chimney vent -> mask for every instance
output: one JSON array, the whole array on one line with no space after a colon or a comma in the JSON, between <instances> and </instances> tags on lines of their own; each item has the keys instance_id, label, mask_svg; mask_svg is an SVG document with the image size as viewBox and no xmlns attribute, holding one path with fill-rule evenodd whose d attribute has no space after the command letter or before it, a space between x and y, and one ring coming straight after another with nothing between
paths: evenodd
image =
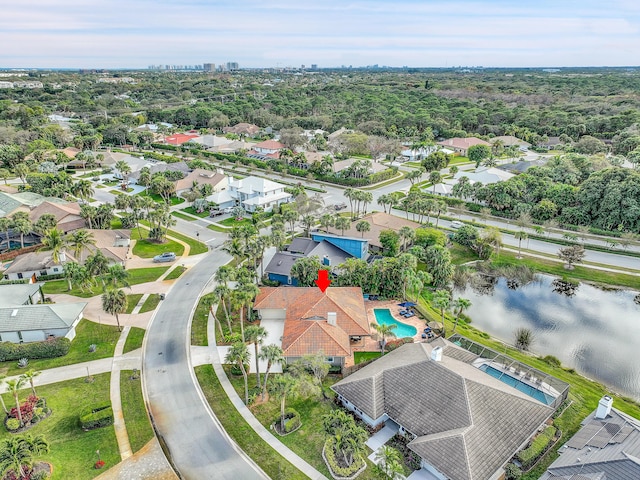
<instances>
[{"instance_id":1,"label":"chimney vent","mask_svg":"<svg viewBox=\"0 0 640 480\"><path fill-rule=\"evenodd\" d=\"M336 312L328 312L327 315L327 322L329 325L336 326L337 315Z\"/></svg>"},{"instance_id":2,"label":"chimney vent","mask_svg":"<svg viewBox=\"0 0 640 480\"><path fill-rule=\"evenodd\" d=\"M442 362L442 356L443 350L441 346L437 346L435 347L434 347L431 353L431 360L438 362Z\"/></svg>"},{"instance_id":3,"label":"chimney vent","mask_svg":"<svg viewBox=\"0 0 640 480\"><path fill-rule=\"evenodd\" d=\"M331 266L331 260L329 256L328 255L324 255L322 263L325 266Z\"/></svg>"},{"instance_id":4,"label":"chimney vent","mask_svg":"<svg viewBox=\"0 0 640 480\"><path fill-rule=\"evenodd\" d=\"M66 260L66 253L65 251L61 251L59 254L59 259L60 263L64 263Z\"/></svg>"},{"instance_id":5,"label":"chimney vent","mask_svg":"<svg viewBox=\"0 0 640 480\"><path fill-rule=\"evenodd\" d=\"M613 399L609 396L603 396L603 398L599 401L595 416L595 418L600 419L604 419L610 414L612 407L613 403Z\"/></svg>"}]
</instances>

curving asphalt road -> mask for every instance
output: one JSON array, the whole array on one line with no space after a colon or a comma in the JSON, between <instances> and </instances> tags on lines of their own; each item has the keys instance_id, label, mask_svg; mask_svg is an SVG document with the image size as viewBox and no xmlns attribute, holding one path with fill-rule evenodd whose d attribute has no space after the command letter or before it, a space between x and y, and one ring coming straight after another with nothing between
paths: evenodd
<instances>
[{"instance_id":1,"label":"curving asphalt road","mask_svg":"<svg viewBox=\"0 0 640 480\"><path fill-rule=\"evenodd\" d=\"M178 279L160 305L146 333L143 351L143 384L149 411L166 454L180 477L187 480L204 479L269 479L228 437L202 397L189 358L190 332L190 320L200 295L218 267L228 262L230 258L225 252L213 251Z\"/></svg>"}]
</instances>

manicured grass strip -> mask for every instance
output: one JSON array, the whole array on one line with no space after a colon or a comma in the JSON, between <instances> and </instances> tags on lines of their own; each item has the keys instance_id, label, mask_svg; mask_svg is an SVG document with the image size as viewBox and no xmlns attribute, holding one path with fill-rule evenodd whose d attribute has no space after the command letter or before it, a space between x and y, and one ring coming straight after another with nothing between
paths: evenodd
<instances>
[{"instance_id":1,"label":"manicured grass strip","mask_svg":"<svg viewBox=\"0 0 640 480\"><path fill-rule=\"evenodd\" d=\"M636 276L593 269L580 265L576 265L574 270L565 270L563 263L537 258L525 257L521 259L516 259L517 252L509 252L501 251L499 255L494 259L492 263L497 266L524 264L539 272L555 275L570 280L591 282L621 286L637 289L640 282L640 278Z\"/></svg>"},{"instance_id":2,"label":"manicured grass strip","mask_svg":"<svg viewBox=\"0 0 640 480\"><path fill-rule=\"evenodd\" d=\"M122 370L120 376L120 385L122 406L126 428L128 434L131 447L134 453L138 451L152 439L154 435L147 413L142 392L140 372L137 372L137 378L132 379L133 371L129 370Z\"/></svg>"},{"instance_id":3,"label":"manicured grass strip","mask_svg":"<svg viewBox=\"0 0 640 480\"><path fill-rule=\"evenodd\" d=\"M252 225L252 223L251 219L245 218L242 219L238 221L233 217L232 217L216 222L218 224L230 227L245 225Z\"/></svg>"},{"instance_id":4,"label":"manicured grass strip","mask_svg":"<svg viewBox=\"0 0 640 480\"><path fill-rule=\"evenodd\" d=\"M204 365L195 368L196 375L205 396L216 416L226 431L246 454L258 464L270 478L303 479L308 478L260 438L256 432L248 425L230 401L223 389L211 365Z\"/></svg>"},{"instance_id":5,"label":"manicured grass strip","mask_svg":"<svg viewBox=\"0 0 640 480\"><path fill-rule=\"evenodd\" d=\"M151 282L155 281L165 273L170 267L168 265L163 267L154 267L134 269L128 270L130 275L128 281L130 285L134 285L138 284Z\"/></svg>"},{"instance_id":6,"label":"manicured grass strip","mask_svg":"<svg viewBox=\"0 0 640 480\"><path fill-rule=\"evenodd\" d=\"M88 383L82 378L38 387L36 391L38 396L46 398L47 404L52 410L52 414L31 428L26 434L35 436L41 433L50 444L50 452L35 459L53 463L52 480L90 480L121 461L113 426L105 427L85 432L79 426L78 412L86 408L110 403L110 372L93 376L93 382ZM100 450L100 459L106 463L102 470L95 470L94 465L98 458L96 450ZM15 438L14 434L8 432L3 427L0 431L0 441L11 438ZM13 396L7 393L2 396L7 405L15 404ZM28 388L20 392L19 398L22 403L30 392Z\"/></svg>"},{"instance_id":7,"label":"manicured grass strip","mask_svg":"<svg viewBox=\"0 0 640 480\"><path fill-rule=\"evenodd\" d=\"M197 217L204 218L209 216L209 212L210 211L206 210L202 212L197 212L195 208L192 206L191 206L181 209L181 210L192 215L199 216Z\"/></svg>"},{"instance_id":8,"label":"manicured grass strip","mask_svg":"<svg viewBox=\"0 0 640 480\"><path fill-rule=\"evenodd\" d=\"M172 211L174 212L171 212L171 215L181 219L184 220L192 222L198 220L188 215L186 215L176 211Z\"/></svg>"},{"instance_id":9,"label":"manicured grass strip","mask_svg":"<svg viewBox=\"0 0 640 480\"><path fill-rule=\"evenodd\" d=\"M212 292L201 297L197 306L192 320L191 331L191 344L198 346L208 346L207 328L209 309L209 302L215 298Z\"/></svg>"},{"instance_id":10,"label":"manicured grass strip","mask_svg":"<svg viewBox=\"0 0 640 480\"><path fill-rule=\"evenodd\" d=\"M64 278L59 280L52 280L46 281L45 285L43 285L42 290L45 295L54 294L67 294L82 298L88 298L102 293L102 284L94 285L90 290L83 291L79 288L74 286L72 290L68 291L68 282Z\"/></svg>"},{"instance_id":11,"label":"manicured grass strip","mask_svg":"<svg viewBox=\"0 0 640 480\"><path fill-rule=\"evenodd\" d=\"M141 298L142 298L143 294L130 294L132 295L127 295L127 308L125 313L127 314L131 314L133 310L137 305Z\"/></svg>"},{"instance_id":12,"label":"manicured grass strip","mask_svg":"<svg viewBox=\"0 0 640 480\"><path fill-rule=\"evenodd\" d=\"M142 347L143 340L146 330L138 327L131 327L124 346L123 353L127 353Z\"/></svg>"},{"instance_id":13,"label":"manicured grass strip","mask_svg":"<svg viewBox=\"0 0 640 480\"><path fill-rule=\"evenodd\" d=\"M211 224L210 224L206 227L209 229L217 232L224 233L229 233L231 229L229 228L224 228L217 225Z\"/></svg>"},{"instance_id":14,"label":"manicured grass strip","mask_svg":"<svg viewBox=\"0 0 640 480\"><path fill-rule=\"evenodd\" d=\"M86 319L82 319L76 328L76 336L72 342L69 351L65 356L46 359L33 359L29 360L28 369L32 369L37 371L109 357L113 356L116 344L120 334L116 326L107 325L96 323ZM0 371L6 369L5 375L9 376L22 374L25 370L17 367L17 361L0 362ZM89 352L89 345L95 344L97 348L95 352Z\"/></svg>"},{"instance_id":15,"label":"manicured grass strip","mask_svg":"<svg viewBox=\"0 0 640 480\"><path fill-rule=\"evenodd\" d=\"M186 271L186 267L184 267L180 265L173 269L164 279L165 280L173 280L178 278Z\"/></svg>"},{"instance_id":16,"label":"manicured grass strip","mask_svg":"<svg viewBox=\"0 0 640 480\"><path fill-rule=\"evenodd\" d=\"M380 352L371 352L361 351L358 351L354 352L354 360L355 364L358 364L367 361L380 358Z\"/></svg>"},{"instance_id":17,"label":"manicured grass strip","mask_svg":"<svg viewBox=\"0 0 640 480\"><path fill-rule=\"evenodd\" d=\"M136 194L140 196L145 195L143 196L148 196L156 202L159 203L165 203L163 198L158 194L153 193L149 193L145 191L143 191ZM170 205L172 206L180 204L185 202L185 199L180 197L174 196L173 195L170 199Z\"/></svg>"},{"instance_id":18,"label":"manicured grass strip","mask_svg":"<svg viewBox=\"0 0 640 480\"><path fill-rule=\"evenodd\" d=\"M169 230L167 233L168 236L179 240L186 243L190 246L190 250L189 255L195 255L207 252L208 250L207 245L192 238L181 234L173 230ZM139 223L148 227L149 223L143 220Z\"/></svg>"},{"instance_id":19,"label":"manicured grass strip","mask_svg":"<svg viewBox=\"0 0 640 480\"><path fill-rule=\"evenodd\" d=\"M157 306L160 300L160 295L158 294L151 294L145 301L142 306L139 312L140 313L145 313L151 311L153 311Z\"/></svg>"},{"instance_id":20,"label":"manicured grass strip","mask_svg":"<svg viewBox=\"0 0 640 480\"><path fill-rule=\"evenodd\" d=\"M148 238L149 231L145 229L140 229L144 239L137 239L138 235L137 229L134 230L132 230L132 237L136 237L136 241L132 253L142 258L152 258L157 255L167 252L174 252L177 256L181 256L184 251L184 246L178 242L168 239L161 243L157 243L149 240Z\"/></svg>"}]
</instances>

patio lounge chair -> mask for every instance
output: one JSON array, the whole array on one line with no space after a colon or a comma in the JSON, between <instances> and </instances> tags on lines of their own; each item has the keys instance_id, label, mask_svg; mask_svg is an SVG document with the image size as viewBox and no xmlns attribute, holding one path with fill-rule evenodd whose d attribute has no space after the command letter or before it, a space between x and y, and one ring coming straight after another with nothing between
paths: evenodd
<instances>
[{"instance_id":1,"label":"patio lounge chair","mask_svg":"<svg viewBox=\"0 0 640 480\"><path fill-rule=\"evenodd\" d=\"M411 312L407 313L405 316L404 314L405 318L409 318L414 316L417 315L413 312Z\"/></svg>"}]
</instances>

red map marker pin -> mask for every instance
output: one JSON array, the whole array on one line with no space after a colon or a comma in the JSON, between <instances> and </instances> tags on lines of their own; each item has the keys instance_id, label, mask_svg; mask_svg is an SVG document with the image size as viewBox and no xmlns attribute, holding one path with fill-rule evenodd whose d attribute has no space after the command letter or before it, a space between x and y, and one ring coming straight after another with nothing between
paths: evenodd
<instances>
[{"instance_id":1,"label":"red map marker pin","mask_svg":"<svg viewBox=\"0 0 640 480\"><path fill-rule=\"evenodd\" d=\"M330 284L332 280L329 280L328 275L329 274L328 270L318 270L318 279L314 280L314 281L319 288L324 293Z\"/></svg>"}]
</instances>

